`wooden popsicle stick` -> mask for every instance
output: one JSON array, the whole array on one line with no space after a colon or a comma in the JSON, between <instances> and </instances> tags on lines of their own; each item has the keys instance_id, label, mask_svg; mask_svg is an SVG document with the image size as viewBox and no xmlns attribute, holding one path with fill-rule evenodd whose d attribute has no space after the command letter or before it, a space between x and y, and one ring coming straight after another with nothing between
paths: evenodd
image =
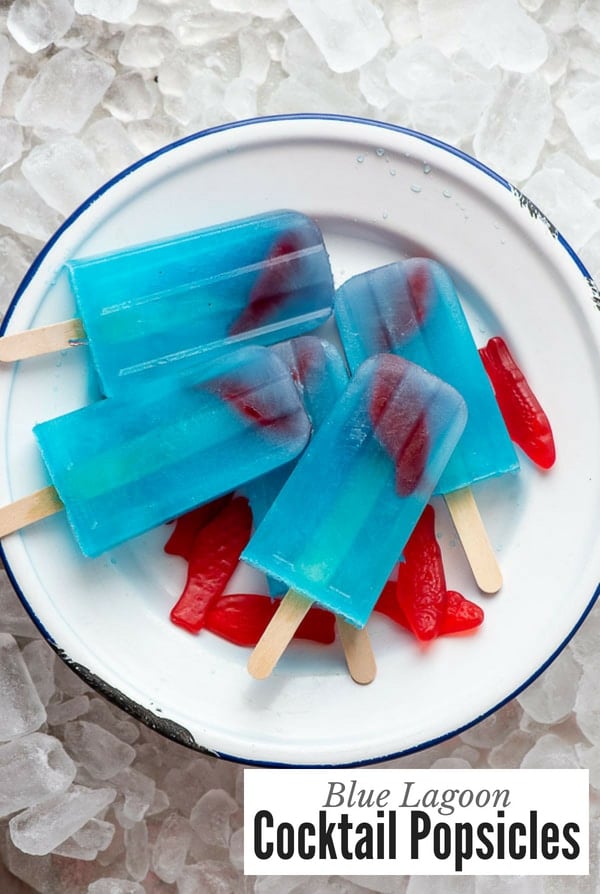
<instances>
[{"instance_id":1,"label":"wooden popsicle stick","mask_svg":"<svg viewBox=\"0 0 600 894\"><path fill-rule=\"evenodd\" d=\"M12 362L63 350L80 344L86 337L82 321L76 318L62 322L3 336L0 340L0 362Z\"/></svg>"},{"instance_id":2,"label":"wooden popsicle stick","mask_svg":"<svg viewBox=\"0 0 600 894\"><path fill-rule=\"evenodd\" d=\"M44 518L56 513L65 507L54 487L50 485L8 505L0 508L0 538L5 536Z\"/></svg>"},{"instance_id":3,"label":"wooden popsicle stick","mask_svg":"<svg viewBox=\"0 0 600 894\"><path fill-rule=\"evenodd\" d=\"M358 629L338 616L336 621L345 656L348 669L353 680L358 683L364 685L371 683L375 678L377 671L376 664L369 637L366 628Z\"/></svg>"},{"instance_id":4,"label":"wooden popsicle stick","mask_svg":"<svg viewBox=\"0 0 600 894\"><path fill-rule=\"evenodd\" d=\"M276 611L251 654L248 663L248 671L255 679L264 679L269 676L291 640L296 630L312 605L312 601L293 590L291 588L282 599Z\"/></svg>"},{"instance_id":5,"label":"wooden popsicle stick","mask_svg":"<svg viewBox=\"0 0 600 894\"><path fill-rule=\"evenodd\" d=\"M492 594L499 591L502 585L502 574L479 512L474 496L470 487L466 487L456 491L445 494L444 498L476 582L480 590L485 593Z\"/></svg>"},{"instance_id":6,"label":"wooden popsicle stick","mask_svg":"<svg viewBox=\"0 0 600 894\"><path fill-rule=\"evenodd\" d=\"M255 679L264 679L269 676L288 645L297 629L313 603L310 599L291 589L285 595L250 656L248 663L248 670ZM349 671L355 681L362 684L370 683L375 677L376 667L369 639L366 630L359 630L338 617L337 624Z\"/></svg>"}]
</instances>

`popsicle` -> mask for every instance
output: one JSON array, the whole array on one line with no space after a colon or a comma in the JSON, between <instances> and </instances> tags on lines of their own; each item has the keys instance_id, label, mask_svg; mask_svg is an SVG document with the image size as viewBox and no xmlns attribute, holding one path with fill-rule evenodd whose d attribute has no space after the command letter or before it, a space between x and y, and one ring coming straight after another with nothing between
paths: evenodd
<instances>
[{"instance_id":1,"label":"popsicle","mask_svg":"<svg viewBox=\"0 0 600 894\"><path fill-rule=\"evenodd\" d=\"M420 365L456 388L468 404L469 418L458 447L443 473L436 489L445 499L479 587L484 591L492 593L501 588L502 576L472 493L471 485L490 477L518 470L519 462L451 278L440 264L428 259L416 258L380 267L355 276L342 285L336 293L334 305L337 325L350 368L355 370L365 358L382 351L390 351Z\"/></svg>"},{"instance_id":2,"label":"popsicle","mask_svg":"<svg viewBox=\"0 0 600 894\"><path fill-rule=\"evenodd\" d=\"M348 382L348 375L345 364L338 350L329 342L314 336L301 336L270 347L287 366L297 387L312 425L313 432L319 428L345 389ZM255 528L259 525L294 467L296 460L249 482L242 490L250 502ZM282 583L269 578L269 589L272 595L282 595Z\"/></svg>"},{"instance_id":3,"label":"popsicle","mask_svg":"<svg viewBox=\"0 0 600 894\"><path fill-rule=\"evenodd\" d=\"M348 373L344 362L338 350L329 342L314 336L301 336L275 345L271 348L286 364L298 389L314 433L324 421L343 392L348 382ZM362 684L371 683L376 675L376 664L367 631L349 627L346 621L338 617L336 623L349 671L355 681ZM249 500L252 510L254 526L258 526L295 466L297 459L247 483L243 490ZM267 585L272 596L284 596L286 588L284 584L277 579L267 576Z\"/></svg>"},{"instance_id":4,"label":"popsicle","mask_svg":"<svg viewBox=\"0 0 600 894\"><path fill-rule=\"evenodd\" d=\"M75 537L84 555L93 557L242 484L291 459L303 449L310 434L310 424L288 369L274 353L260 346L248 346L187 371L181 378L138 387L135 402L121 398L108 398L35 426L34 432L53 485L0 511L0 537L64 507Z\"/></svg>"},{"instance_id":5,"label":"popsicle","mask_svg":"<svg viewBox=\"0 0 600 894\"><path fill-rule=\"evenodd\" d=\"M357 371L347 389L307 447L285 485L242 554L242 560L285 582L289 590L250 658L249 673L258 678L267 677L285 649L293 631L313 602L336 613L358 628L363 628L391 571L443 472L465 425L467 411L462 397L450 386L414 364L391 354L381 354L368 359Z\"/></svg>"},{"instance_id":6,"label":"popsicle","mask_svg":"<svg viewBox=\"0 0 600 894\"><path fill-rule=\"evenodd\" d=\"M333 284L329 260L320 229L312 219L296 211L278 210L94 257L71 260L66 265L80 318L0 338L0 360L10 361L88 343L104 395L113 396L139 377L157 379L193 365L199 357L213 356L246 343L269 344L315 329L332 314Z\"/></svg>"}]
</instances>

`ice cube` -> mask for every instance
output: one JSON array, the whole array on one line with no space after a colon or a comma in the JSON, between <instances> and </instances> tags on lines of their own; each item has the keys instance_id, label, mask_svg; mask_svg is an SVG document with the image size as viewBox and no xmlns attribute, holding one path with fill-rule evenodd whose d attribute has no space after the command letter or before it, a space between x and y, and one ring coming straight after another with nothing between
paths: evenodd
<instances>
[{"instance_id":1,"label":"ice cube","mask_svg":"<svg viewBox=\"0 0 600 894\"><path fill-rule=\"evenodd\" d=\"M54 669L55 663L55 653L43 639L37 639L23 646L22 654L42 703L47 706L55 691Z\"/></svg>"},{"instance_id":2,"label":"ice cube","mask_svg":"<svg viewBox=\"0 0 600 894\"><path fill-rule=\"evenodd\" d=\"M546 29L559 34L565 34L577 27L577 19L581 0L545 0L537 17L540 24Z\"/></svg>"},{"instance_id":3,"label":"ice cube","mask_svg":"<svg viewBox=\"0 0 600 894\"><path fill-rule=\"evenodd\" d=\"M176 813L171 813L162 821L152 852L152 868L156 875L163 881L167 883L173 883L178 879L183 869L190 844L192 835L192 830L188 821L182 816Z\"/></svg>"},{"instance_id":4,"label":"ice cube","mask_svg":"<svg viewBox=\"0 0 600 894\"><path fill-rule=\"evenodd\" d=\"M177 126L175 121L167 116L154 115L152 119L131 122L127 127L127 133L138 152L145 155L163 147L177 137Z\"/></svg>"},{"instance_id":5,"label":"ice cube","mask_svg":"<svg viewBox=\"0 0 600 894\"><path fill-rule=\"evenodd\" d=\"M590 33L596 41L600 41L600 5L597 0L585 0L581 4L577 12L577 20L579 25Z\"/></svg>"},{"instance_id":6,"label":"ice cube","mask_svg":"<svg viewBox=\"0 0 600 894\"><path fill-rule=\"evenodd\" d=\"M20 159L23 149L23 132L21 126L16 122L9 118L0 118L0 171L2 171L10 166Z\"/></svg>"},{"instance_id":7,"label":"ice cube","mask_svg":"<svg viewBox=\"0 0 600 894\"><path fill-rule=\"evenodd\" d=\"M116 795L116 790L111 788L89 789L75 784L70 790L50 798L41 803L26 809L10 820L9 829L12 841L21 850L28 854L41 855L48 854L85 825L88 821L111 803Z\"/></svg>"},{"instance_id":8,"label":"ice cube","mask_svg":"<svg viewBox=\"0 0 600 894\"><path fill-rule=\"evenodd\" d=\"M478 158L510 179L518 182L530 176L534 169L551 126L554 114L550 89L542 74L524 75L506 74L493 101L483 112L473 140L473 145Z\"/></svg>"},{"instance_id":9,"label":"ice cube","mask_svg":"<svg viewBox=\"0 0 600 894\"><path fill-rule=\"evenodd\" d=\"M240 876L235 872L231 866L224 862L212 859L206 859L198 863L186 865L181 872L177 880L177 888L178 894L199 894L199 892L223 892L223 894L235 894L243 890L243 882ZM290 889L286 887L284 879L282 884L275 889L273 894L285 894ZM256 894L260 894L260 879L257 879L253 890ZM295 886L299 881L294 878Z\"/></svg>"},{"instance_id":10,"label":"ice cube","mask_svg":"<svg viewBox=\"0 0 600 894\"><path fill-rule=\"evenodd\" d=\"M141 25L136 25L126 31L118 51L118 60L122 65L137 68L153 68L159 66L169 52L173 51L175 47L174 39L171 34L163 28L148 27Z\"/></svg>"},{"instance_id":11,"label":"ice cube","mask_svg":"<svg viewBox=\"0 0 600 894\"><path fill-rule=\"evenodd\" d=\"M53 795L66 791L75 778L76 768L74 763L67 754L57 738L37 732L0 746L0 816L5 816L38 803Z\"/></svg>"},{"instance_id":12,"label":"ice cube","mask_svg":"<svg viewBox=\"0 0 600 894\"><path fill-rule=\"evenodd\" d=\"M90 884L87 889L87 894L145 894L145 889L138 882L120 878L110 878L106 877L95 881Z\"/></svg>"},{"instance_id":13,"label":"ice cube","mask_svg":"<svg viewBox=\"0 0 600 894\"><path fill-rule=\"evenodd\" d=\"M355 70L370 60L385 46L389 43L390 36L377 8L370 0L331 0L326 5L314 0L289 0L289 8L316 43L332 71L340 73Z\"/></svg>"},{"instance_id":14,"label":"ice cube","mask_svg":"<svg viewBox=\"0 0 600 894\"><path fill-rule=\"evenodd\" d=\"M0 633L0 743L37 730L45 720L46 713L19 648L13 636L7 633Z\"/></svg>"},{"instance_id":15,"label":"ice cube","mask_svg":"<svg viewBox=\"0 0 600 894\"><path fill-rule=\"evenodd\" d=\"M540 768L553 769L577 769L580 765L573 745L555 733L548 733L541 736L531 749L526 753L521 762L521 768L526 769L536 769Z\"/></svg>"},{"instance_id":16,"label":"ice cube","mask_svg":"<svg viewBox=\"0 0 600 894\"><path fill-rule=\"evenodd\" d=\"M76 720L67 724L64 730L64 741L68 751L77 762L95 779L108 780L129 765L135 759L135 750L129 745L123 742L107 730L92 722Z\"/></svg>"},{"instance_id":17,"label":"ice cube","mask_svg":"<svg viewBox=\"0 0 600 894\"><path fill-rule=\"evenodd\" d=\"M90 706L87 719L92 722L97 723L123 741L131 745L139 738L140 730L138 725L119 708L110 704L104 699L96 697L91 699Z\"/></svg>"},{"instance_id":18,"label":"ice cube","mask_svg":"<svg viewBox=\"0 0 600 894\"><path fill-rule=\"evenodd\" d=\"M8 179L0 184L0 224L20 234L45 242L59 226L62 218L56 211L48 206L26 180L19 175L12 179Z\"/></svg>"},{"instance_id":19,"label":"ice cube","mask_svg":"<svg viewBox=\"0 0 600 894\"><path fill-rule=\"evenodd\" d=\"M97 852L106 850L112 842L116 829L113 823L98 819L94 817L90 820L72 836L73 840L83 847L90 848L94 848Z\"/></svg>"},{"instance_id":20,"label":"ice cube","mask_svg":"<svg viewBox=\"0 0 600 894\"><path fill-rule=\"evenodd\" d=\"M585 189L574 181L566 174L558 169L542 167L523 185L523 191L563 235L575 249L586 243L600 227L600 212L597 205Z\"/></svg>"},{"instance_id":21,"label":"ice cube","mask_svg":"<svg viewBox=\"0 0 600 894\"><path fill-rule=\"evenodd\" d=\"M69 0L14 0L9 9L6 24L9 31L16 42L30 53L36 53L53 43L68 31L74 19L74 10Z\"/></svg>"},{"instance_id":22,"label":"ice cube","mask_svg":"<svg viewBox=\"0 0 600 894\"><path fill-rule=\"evenodd\" d=\"M378 109L383 109L393 101L395 94L387 79L387 65L388 59L381 53L372 60L361 67L359 74L359 86L362 94L368 103Z\"/></svg>"},{"instance_id":23,"label":"ice cube","mask_svg":"<svg viewBox=\"0 0 600 894\"><path fill-rule=\"evenodd\" d=\"M263 18L276 20L282 17L287 11L288 5L286 0L211 0L211 5L216 9L229 12L248 13Z\"/></svg>"},{"instance_id":24,"label":"ice cube","mask_svg":"<svg viewBox=\"0 0 600 894\"><path fill-rule=\"evenodd\" d=\"M118 787L124 798L123 804L115 808L116 817L124 828L131 828L145 817L154 799L156 788L156 781L133 767L128 767L113 777L112 784Z\"/></svg>"},{"instance_id":25,"label":"ice cube","mask_svg":"<svg viewBox=\"0 0 600 894\"><path fill-rule=\"evenodd\" d=\"M359 97L349 91L339 79L329 79L307 70L302 77L292 76L286 78L272 91L263 109L259 106L260 113L272 114L299 113L311 111L325 113L359 115L363 105Z\"/></svg>"},{"instance_id":26,"label":"ice cube","mask_svg":"<svg viewBox=\"0 0 600 894\"><path fill-rule=\"evenodd\" d=\"M518 725L521 710L516 702L512 701L473 726L461 733L461 739L466 743L475 747L484 748L491 748L509 735Z\"/></svg>"},{"instance_id":27,"label":"ice cube","mask_svg":"<svg viewBox=\"0 0 600 894\"><path fill-rule=\"evenodd\" d=\"M600 84L592 83L581 87L563 98L561 105L568 124L581 146L587 157L593 161L600 160L600 122L596 113L600 99Z\"/></svg>"},{"instance_id":28,"label":"ice cube","mask_svg":"<svg viewBox=\"0 0 600 894\"><path fill-rule=\"evenodd\" d=\"M461 49L464 43L465 25L476 12L475 8L478 0L453 0L452 4L444 0L418 0L418 13L422 36L425 41L441 50L446 56L451 56Z\"/></svg>"},{"instance_id":29,"label":"ice cube","mask_svg":"<svg viewBox=\"0 0 600 894\"><path fill-rule=\"evenodd\" d=\"M247 79L258 85L264 84L271 63L271 59L264 39L254 28L239 31L238 39L240 54L240 77Z\"/></svg>"},{"instance_id":30,"label":"ice cube","mask_svg":"<svg viewBox=\"0 0 600 894\"><path fill-rule=\"evenodd\" d=\"M146 79L138 72L127 72L116 77L104 95L102 105L109 113L120 121L127 122L149 118L154 112L157 102L157 89L154 83Z\"/></svg>"},{"instance_id":31,"label":"ice cube","mask_svg":"<svg viewBox=\"0 0 600 894\"><path fill-rule=\"evenodd\" d=\"M5 82L10 69L10 47L9 42L5 35L0 33L0 99L2 99L2 95Z\"/></svg>"},{"instance_id":32,"label":"ice cube","mask_svg":"<svg viewBox=\"0 0 600 894\"><path fill-rule=\"evenodd\" d=\"M494 92L494 83L472 72L466 71L444 56L442 51L419 41L398 50L387 64L388 81L400 98L407 101L411 124L418 129L443 139L456 143L473 134ZM389 109L385 116L389 118Z\"/></svg>"},{"instance_id":33,"label":"ice cube","mask_svg":"<svg viewBox=\"0 0 600 894\"><path fill-rule=\"evenodd\" d=\"M45 127L76 134L81 129L103 97L115 74L113 67L85 50L71 49L61 49L40 65L39 71L29 86L16 108L16 118L21 124L38 128Z\"/></svg>"},{"instance_id":34,"label":"ice cube","mask_svg":"<svg viewBox=\"0 0 600 894\"><path fill-rule=\"evenodd\" d=\"M22 164L22 172L31 185L47 204L64 215L68 215L103 183L105 176L93 152L79 138L69 136L49 143L44 143L33 148Z\"/></svg>"},{"instance_id":35,"label":"ice cube","mask_svg":"<svg viewBox=\"0 0 600 894\"><path fill-rule=\"evenodd\" d=\"M238 811L238 804L224 789L214 789L206 792L198 801L192 810L190 816L191 825L205 843L219 847L228 847L231 834L231 816Z\"/></svg>"},{"instance_id":36,"label":"ice cube","mask_svg":"<svg viewBox=\"0 0 600 894\"><path fill-rule=\"evenodd\" d=\"M33 252L14 236L0 236L0 288L2 292L4 307L12 296L13 291L33 259ZM4 632L23 637L37 637L37 630L16 593L5 571L0 567L0 616L2 620L2 628Z\"/></svg>"},{"instance_id":37,"label":"ice cube","mask_svg":"<svg viewBox=\"0 0 600 894\"><path fill-rule=\"evenodd\" d=\"M488 762L490 767L499 769L506 768L518 768L525 754L530 750L534 743L535 739L531 733L525 730L515 730L509 734L506 739L493 747L490 751L488 757Z\"/></svg>"},{"instance_id":38,"label":"ice cube","mask_svg":"<svg viewBox=\"0 0 600 894\"><path fill-rule=\"evenodd\" d=\"M76 12L82 15L89 15L106 22L113 23L123 22L135 13L138 4L138 0L75 0L74 4Z\"/></svg>"},{"instance_id":39,"label":"ice cube","mask_svg":"<svg viewBox=\"0 0 600 894\"><path fill-rule=\"evenodd\" d=\"M595 745L600 745L600 706L598 702L597 664L591 663L584 671L576 698L575 709L577 723L580 729L589 741Z\"/></svg>"},{"instance_id":40,"label":"ice cube","mask_svg":"<svg viewBox=\"0 0 600 894\"><path fill-rule=\"evenodd\" d=\"M498 66L508 71L524 73L535 72L544 64L548 54L548 43L543 27L530 16L526 12L516 0L480 0L470 7L462 37L462 46L481 64L490 68Z\"/></svg>"},{"instance_id":41,"label":"ice cube","mask_svg":"<svg viewBox=\"0 0 600 894\"><path fill-rule=\"evenodd\" d=\"M130 876L137 881L143 881L149 871L150 865L150 852L148 840L148 829L145 821L137 822L131 829L125 829L124 838L126 850L126 868Z\"/></svg>"},{"instance_id":42,"label":"ice cube","mask_svg":"<svg viewBox=\"0 0 600 894\"><path fill-rule=\"evenodd\" d=\"M47 721L50 726L58 726L69 722L87 713L90 701L87 695L80 695L72 698L68 698L61 702L51 702L47 707Z\"/></svg>"},{"instance_id":43,"label":"ice cube","mask_svg":"<svg viewBox=\"0 0 600 894\"><path fill-rule=\"evenodd\" d=\"M518 700L527 714L540 723L552 724L560 722L570 714L574 707L581 670L568 650L564 650L553 663L518 696Z\"/></svg>"}]
</instances>

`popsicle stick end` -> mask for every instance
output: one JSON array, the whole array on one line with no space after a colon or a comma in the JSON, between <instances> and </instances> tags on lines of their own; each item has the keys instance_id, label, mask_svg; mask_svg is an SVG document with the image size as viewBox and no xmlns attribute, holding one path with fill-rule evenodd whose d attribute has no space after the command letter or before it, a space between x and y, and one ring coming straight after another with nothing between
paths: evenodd
<instances>
[{"instance_id":1,"label":"popsicle stick end","mask_svg":"<svg viewBox=\"0 0 600 894\"><path fill-rule=\"evenodd\" d=\"M460 539L476 583L479 589L486 594L495 594L501 589L503 582L502 574L495 554L491 544L472 491L470 487L466 487L444 495L445 501Z\"/></svg>"},{"instance_id":2,"label":"popsicle stick end","mask_svg":"<svg viewBox=\"0 0 600 894\"><path fill-rule=\"evenodd\" d=\"M362 685L368 685L376 678L377 668L368 633L366 628L359 629L339 617L337 621L338 630L344 651L346 661L350 675L355 682Z\"/></svg>"}]
</instances>

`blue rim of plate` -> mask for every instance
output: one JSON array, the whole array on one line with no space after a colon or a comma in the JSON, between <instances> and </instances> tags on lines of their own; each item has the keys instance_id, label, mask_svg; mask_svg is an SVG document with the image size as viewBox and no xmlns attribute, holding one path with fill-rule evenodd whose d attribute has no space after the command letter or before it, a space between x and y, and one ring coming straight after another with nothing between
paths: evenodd
<instances>
[{"instance_id":1,"label":"blue rim of plate","mask_svg":"<svg viewBox=\"0 0 600 894\"><path fill-rule=\"evenodd\" d=\"M363 117L333 114L298 113L250 118L208 128L170 143L133 163L103 184L70 214L45 244L28 269L7 309L0 328L0 337L4 334L15 308L43 260L60 236L105 192L139 168L176 148L214 134L267 123L304 120L313 121L335 121L365 125L409 136L449 153L477 169L514 195L531 216L541 219L556 240L567 253L589 286L594 304L600 311L600 293L590 274L577 254L560 232L531 200L497 172L463 151L434 137L406 127ZM163 736L194 751L248 766L310 768L351 767L367 766L410 755L425 750L459 735L495 713L515 698L545 672L582 626L600 595L600 581L576 623L544 663L517 688L488 710L461 726L412 747L377 757L341 764L302 764L253 760L205 748L181 725L153 713L106 683L85 667L72 661L54 640L30 605L13 573L0 540L0 556L15 592L41 634L58 655L85 683L136 719Z\"/></svg>"}]
</instances>

